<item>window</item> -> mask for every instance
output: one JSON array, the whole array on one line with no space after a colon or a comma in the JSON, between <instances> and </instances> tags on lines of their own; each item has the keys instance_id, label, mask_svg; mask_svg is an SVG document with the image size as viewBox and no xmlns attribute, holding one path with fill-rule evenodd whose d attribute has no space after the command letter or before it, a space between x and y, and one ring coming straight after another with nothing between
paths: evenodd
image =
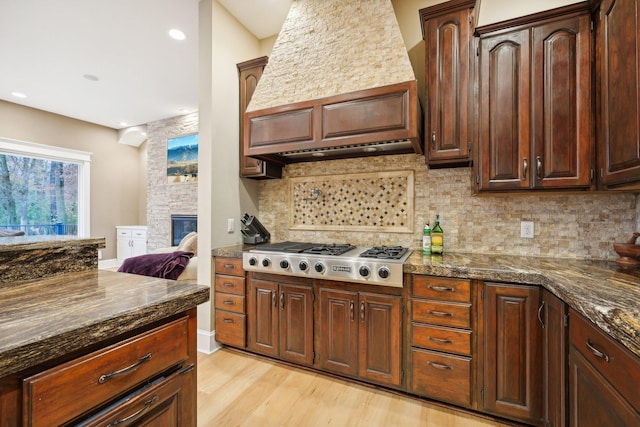
<instances>
[{"instance_id":1,"label":"window","mask_svg":"<svg viewBox=\"0 0 640 427\"><path fill-rule=\"evenodd\" d=\"M23 231L28 235L76 235L82 237L88 237L90 233L89 208L90 192L90 153L44 145L0 138L0 227L12 230Z\"/></svg>"}]
</instances>

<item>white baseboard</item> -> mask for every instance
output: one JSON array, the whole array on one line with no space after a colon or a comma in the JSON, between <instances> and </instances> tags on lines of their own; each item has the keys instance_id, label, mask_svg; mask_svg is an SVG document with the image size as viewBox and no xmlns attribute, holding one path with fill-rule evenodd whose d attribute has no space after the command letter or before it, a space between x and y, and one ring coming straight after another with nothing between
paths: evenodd
<instances>
[{"instance_id":1,"label":"white baseboard","mask_svg":"<svg viewBox=\"0 0 640 427\"><path fill-rule=\"evenodd\" d=\"M118 268L120 265L117 259L109 259L105 260L99 260L98 263L98 268L101 269Z\"/></svg>"},{"instance_id":2,"label":"white baseboard","mask_svg":"<svg viewBox=\"0 0 640 427\"><path fill-rule=\"evenodd\" d=\"M223 347L219 343L215 341L215 331L209 331L198 329L197 332L197 351L203 353L207 354L211 354Z\"/></svg>"}]
</instances>

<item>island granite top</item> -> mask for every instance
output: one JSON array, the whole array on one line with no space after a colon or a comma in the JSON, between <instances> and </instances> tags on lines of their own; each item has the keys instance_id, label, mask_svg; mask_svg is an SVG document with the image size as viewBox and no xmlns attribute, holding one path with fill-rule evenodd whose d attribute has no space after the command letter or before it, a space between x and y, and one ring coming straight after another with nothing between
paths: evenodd
<instances>
[{"instance_id":1,"label":"island granite top","mask_svg":"<svg viewBox=\"0 0 640 427\"><path fill-rule=\"evenodd\" d=\"M37 365L51 359L133 330L139 327L190 309L209 300L210 287L183 281L175 281L103 270L93 270L28 281L0 289L0 378Z\"/></svg>"},{"instance_id":2,"label":"island granite top","mask_svg":"<svg viewBox=\"0 0 640 427\"><path fill-rule=\"evenodd\" d=\"M640 270L622 270L612 261L532 257L501 255L458 253L447 253L438 256L424 255L419 251L414 251L404 264L405 273L472 279L507 283L540 285L558 297L640 358ZM243 252L255 247L246 245L236 245L212 250L213 256L226 257L241 257Z\"/></svg>"},{"instance_id":3,"label":"island granite top","mask_svg":"<svg viewBox=\"0 0 640 427\"><path fill-rule=\"evenodd\" d=\"M75 236L49 235L40 236L36 235L24 235L22 236L5 236L0 238L0 252L47 249L62 247L84 246L91 245L97 245L100 249L105 247L105 237L89 238L84 238Z\"/></svg>"}]
</instances>

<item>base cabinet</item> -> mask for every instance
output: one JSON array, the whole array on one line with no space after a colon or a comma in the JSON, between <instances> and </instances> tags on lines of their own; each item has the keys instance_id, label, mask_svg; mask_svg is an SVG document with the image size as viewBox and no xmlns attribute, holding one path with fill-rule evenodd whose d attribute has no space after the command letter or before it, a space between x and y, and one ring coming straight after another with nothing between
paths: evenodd
<instances>
[{"instance_id":1,"label":"base cabinet","mask_svg":"<svg viewBox=\"0 0 640 427\"><path fill-rule=\"evenodd\" d=\"M117 226L117 261L120 263L130 257L147 254L147 226Z\"/></svg>"},{"instance_id":2,"label":"base cabinet","mask_svg":"<svg viewBox=\"0 0 640 427\"><path fill-rule=\"evenodd\" d=\"M311 285L303 284L308 280L278 277L273 279L257 278L250 274L248 284L248 337L247 348L259 353L306 365L312 365L314 360L313 347L313 289Z\"/></svg>"},{"instance_id":3,"label":"base cabinet","mask_svg":"<svg viewBox=\"0 0 640 427\"><path fill-rule=\"evenodd\" d=\"M402 382L401 368L401 316L402 304L400 296L319 287L319 339L318 364L320 368L345 375L359 378L366 381L398 387Z\"/></svg>"},{"instance_id":4,"label":"base cabinet","mask_svg":"<svg viewBox=\"0 0 640 427\"><path fill-rule=\"evenodd\" d=\"M574 311L570 310L570 332L569 365L570 425L574 427L628 427L640 425L640 395L639 391L640 377L640 359L636 357L613 341L596 327Z\"/></svg>"},{"instance_id":5,"label":"base cabinet","mask_svg":"<svg viewBox=\"0 0 640 427\"><path fill-rule=\"evenodd\" d=\"M246 297L244 273L242 266L242 258L230 258L216 257L215 262L215 309L216 341L241 348L246 348L246 306L245 301Z\"/></svg>"},{"instance_id":6,"label":"base cabinet","mask_svg":"<svg viewBox=\"0 0 640 427\"><path fill-rule=\"evenodd\" d=\"M482 398L481 406L484 411L539 426L543 417L542 384L542 325L538 318L541 301L541 292L539 287L485 282L484 286L482 314L484 335L479 338L484 347L483 383L481 392Z\"/></svg>"}]
</instances>

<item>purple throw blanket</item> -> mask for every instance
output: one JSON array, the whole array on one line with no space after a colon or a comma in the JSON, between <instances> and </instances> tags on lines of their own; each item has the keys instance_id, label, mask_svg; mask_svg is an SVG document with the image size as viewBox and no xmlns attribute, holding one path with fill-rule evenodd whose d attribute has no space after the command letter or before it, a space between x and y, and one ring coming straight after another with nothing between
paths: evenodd
<instances>
[{"instance_id":1,"label":"purple throw blanket","mask_svg":"<svg viewBox=\"0 0 640 427\"><path fill-rule=\"evenodd\" d=\"M121 272L176 280L185 269L190 259L194 254L190 252L179 251L175 251L171 253L165 253L141 255L125 259L118 271Z\"/></svg>"}]
</instances>

